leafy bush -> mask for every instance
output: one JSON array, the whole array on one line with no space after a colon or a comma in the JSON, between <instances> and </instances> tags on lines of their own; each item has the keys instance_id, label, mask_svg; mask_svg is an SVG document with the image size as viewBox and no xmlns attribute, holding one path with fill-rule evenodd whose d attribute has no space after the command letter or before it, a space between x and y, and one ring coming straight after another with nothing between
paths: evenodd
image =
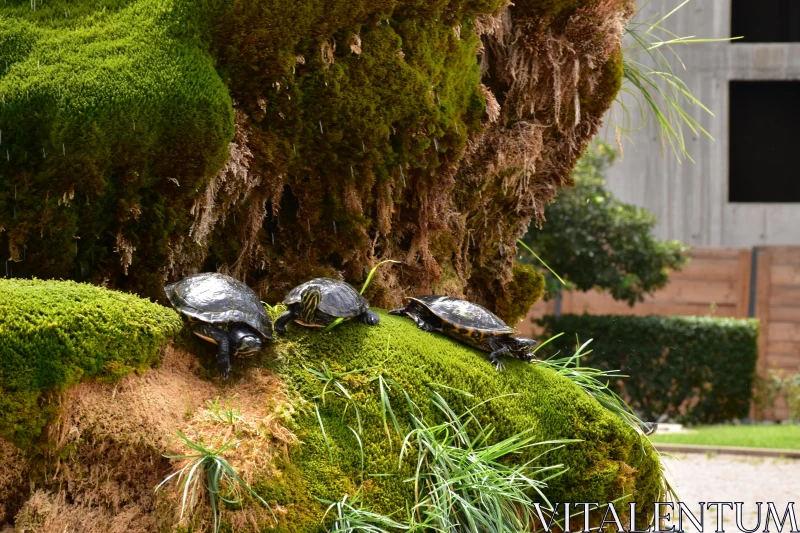
<instances>
[{"instance_id":1,"label":"leafy bush","mask_svg":"<svg viewBox=\"0 0 800 533\"><path fill-rule=\"evenodd\" d=\"M547 334L566 332L552 343L550 349L572 350L576 337L583 340L593 339L593 352L585 356L585 364L602 369L618 369L629 378L611 384L617 392L627 398L630 404L646 420L654 420L663 414L686 423L715 423L748 416L757 354L757 322L753 320L701 317L620 316L565 315L559 318L546 316L536 322L544 327Z\"/></svg>"},{"instance_id":2,"label":"leafy bush","mask_svg":"<svg viewBox=\"0 0 800 533\"><path fill-rule=\"evenodd\" d=\"M179 331L183 325L179 315L172 310L131 295L73 282L3 279L0 283L0 436L23 446L36 439L56 408L55 402L44 399L48 396L89 377L112 381L132 372L148 367L157 360L159 348L166 337Z\"/></svg>"},{"instance_id":3,"label":"leafy bush","mask_svg":"<svg viewBox=\"0 0 800 533\"><path fill-rule=\"evenodd\" d=\"M626 301L631 305L643 299L645 295L665 286L668 281L668 269L679 269L688 261L687 248L678 241L661 241L653 238L652 231L657 219L647 210L619 201L606 189L603 174L614 162L617 154L607 143L597 142L587 150L574 171L575 187L560 191L557 201L545 209L547 221L540 230L532 226L523 239L551 268L568 282L568 286L585 292L596 288L610 292L614 299ZM562 289L551 274L546 273L548 292L556 293ZM523 255L523 261L539 264L536 260Z\"/></svg>"}]
</instances>

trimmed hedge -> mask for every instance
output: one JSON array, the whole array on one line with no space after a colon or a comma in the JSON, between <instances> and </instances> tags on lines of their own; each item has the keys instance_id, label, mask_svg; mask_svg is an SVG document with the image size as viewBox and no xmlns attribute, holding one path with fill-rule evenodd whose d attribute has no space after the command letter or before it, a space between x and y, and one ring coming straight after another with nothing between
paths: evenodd
<instances>
[{"instance_id":1,"label":"trimmed hedge","mask_svg":"<svg viewBox=\"0 0 800 533\"><path fill-rule=\"evenodd\" d=\"M577 336L582 343L592 338L591 353L585 357L584 364L606 370L617 369L630 377L612 384L617 392L625 395L631 406L647 420L653 420L664 414L685 423L717 423L748 416L756 361L758 356L757 345L758 322L754 320L704 317L621 316L565 315L559 318L550 315L536 321L545 331L548 336L563 332L563 336L552 342L549 354L559 349L564 353L572 353Z\"/></svg>"},{"instance_id":2,"label":"trimmed hedge","mask_svg":"<svg viewBox=\"0 0 800 533\"><path fill-rule=\"evenodd\" d=\"M180 316L172 310L132 295L74 282L0 279L0 437L7 438L23 448L36 440L58 405L46 397L92 376L108 381L114 381L129 373L146 368L158 360L159 348L167 337L180 331L182 326Z\"/></svg>"}]
</instances>

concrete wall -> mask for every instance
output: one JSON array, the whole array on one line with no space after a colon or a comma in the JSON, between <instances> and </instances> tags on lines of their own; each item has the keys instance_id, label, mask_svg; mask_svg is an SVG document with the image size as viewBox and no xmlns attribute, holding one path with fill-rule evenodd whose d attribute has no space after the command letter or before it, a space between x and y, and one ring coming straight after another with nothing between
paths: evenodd
<instances>
[{"instance_id":1,"label":"concrete wall","mask_svg":"<svg viewBox=\"0 0 800 533\"><path fill-rule=\"evenodd\" d=\"M670 152L662 152L652 123L629 134L633 142L623 140L624 156L609 173L609 186L621 199L647 208L658 217L657 235L661 238L679 239L691 245L710 246L800 245L800 203L772 204L728 203L728 80L800 80L800 43L778 44L737 44L725 42L675 47L687 69L683 71L675 60L672 66L694 93L716 116L711 116L697 108L690 112L716 140L688 132L687 147L695 163L687 160L680 164ZM665 22L664 26L678 35L717 38L730 37L730 0L693 0ZM645 20L655 13L666 14L681 3L677 0L650 0L636 19ZM612 108L605 122L622 119L619 110ZM606 140L614 141L613 128L605 128ZM800 169L800 125L798 125L798 165ZM633 113L638 113L634 104L629 106Z\"/></svg>"}]
</instances>

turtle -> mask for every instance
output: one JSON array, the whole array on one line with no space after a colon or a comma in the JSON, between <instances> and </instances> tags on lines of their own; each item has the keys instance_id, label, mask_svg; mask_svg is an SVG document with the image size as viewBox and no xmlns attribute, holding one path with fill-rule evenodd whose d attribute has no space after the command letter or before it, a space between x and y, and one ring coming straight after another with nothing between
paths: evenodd
<instances>
[{"instance_id":1,"label":"turtle","mask_svg":"<svg viewBox=\"0 0 800 533\"><path fill-rule=\"evenodd\" d=\"M284 304L288 305L288 310L275 321L275 330L280 334L285 334L287 324L293 320L299 324L310 327L325 327L338 318L347 319L356 318L365 324L373 326L378 324L380 319L376 313L370 310L368 301L350 285L345 282L329 278L317 278L306 282L292 289L284 299Z\"/></svg>"},{"instance_id":2,"label":"turtle","mask_svg":"<svg viewBox=\"0 0 800 533\"><path fill-rule=\"evenodd\" d=\"M271 322L263 306L255 292L245 284L229 276L219 273L200 273L166 286L165 291L170 302L177 311L187 317L193 331L198 337L217 344L217 366L223 380L227 380L231 369L230 358L231 354L241 357L250 357L261 349L264 341L273 339Z\"/></svg>"},{"instance_id":3,"label":"turtle","mask_svg":"<svg viewBox=\"0 0 800 533\"><path fill-rule=\"evenodd\" d=\"M408 304L403 307L390 311L391 315L407 316L413 319L417 326L424 331L438 331L478 349L489 353L489 359L499 372L505 367L497 356L509 354L528 362L536 359L531 349L538 344L534 339L514 336L517 332L493 313L479 305L465 300L443 295L423 295L409 298Z\"/></svg>"}]
</instances>

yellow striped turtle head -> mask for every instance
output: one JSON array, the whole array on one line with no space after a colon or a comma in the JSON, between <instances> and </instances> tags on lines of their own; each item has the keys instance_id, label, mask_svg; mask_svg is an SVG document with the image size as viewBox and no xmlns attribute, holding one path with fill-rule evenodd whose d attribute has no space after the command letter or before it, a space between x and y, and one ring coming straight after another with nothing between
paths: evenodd
<instances>
[{"instance_id":1,"label":"yellow striped turtle head","mask_svg":"<svg viewBox=\"0 0 800 533\"><path fill-rule=\"evenodd\" d=\"M301 296L301 305L300 316L303 321L307 323L313 323L316 311L322 297L320 289L314 286L310 286L305 290Z\"/></svg>"}]
</instances>

